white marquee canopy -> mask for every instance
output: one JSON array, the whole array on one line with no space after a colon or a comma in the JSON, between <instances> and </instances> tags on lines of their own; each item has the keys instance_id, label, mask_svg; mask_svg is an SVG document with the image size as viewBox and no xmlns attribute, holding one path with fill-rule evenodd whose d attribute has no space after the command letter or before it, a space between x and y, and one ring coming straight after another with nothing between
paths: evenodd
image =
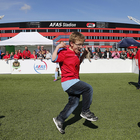
<instances>
[{"instance_id":1,"label":"white marquee canopy","mask_svg":"<svg viewBox=\"0 0 140 140\"><path fill-rule=\"evenodd\" d=\"M0 41L0 46L14 45L14 46L29 45L48 45L52 46L52 52L53 50L53 40L48 39L43 36L37 32L20 32L20 33L13 37L9 39L2 41Z\"/></svg>"}]
</instances>

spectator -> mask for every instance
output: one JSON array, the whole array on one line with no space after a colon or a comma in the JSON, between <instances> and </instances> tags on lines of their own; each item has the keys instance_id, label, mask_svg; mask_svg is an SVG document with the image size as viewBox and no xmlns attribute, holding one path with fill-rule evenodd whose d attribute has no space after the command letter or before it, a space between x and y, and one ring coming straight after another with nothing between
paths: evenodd
<instances>
[{"instance_id":1,"label":"spectator","mask_svg":"<svg viewBox=\"0 0 140 140\"><path fill-rule=\"evenodd\" d=\"M37 46L37 50L36 48L35 52L36 56L39 52L40 50L41 52L40 46Z\"/></svg>"},{"instance_id":2,"label":"spectator","mask_svg":"<svg viewBox=\"0 0 140 140\"><path fill-rule=\"evenodd\" d=\"M102 58L102 54L100 48L97 48L95 52L96 52L97 52L100 58ZM95 54L96 54L97 53L95 53Z\"/></svg>"},{"instance_id":3,"label":"spectator","mask_svg":"<svg viewBox=\"0 0 140 140\"><path fill-rule=\"evenodd\" d=\"M46 53L46 57L47 61L49 59L51 59L51 54L49 50L47 50Z\"/></svg>"},{"instance_id":4,"label":"spectator","mask_svg":"<svg viewBox=\"0 0 140 140\"><path fill-rule=\"evenodd\" d=\"M129 51L131 52L127 53L127 58L129 59L133 59L134 56L131 50Z\"/></svg>"},{"instance_id":5,"label":"spectator","mask_svg":"<svg viewBox=\"0 0 140 140\"><path fill-rule=\"evenodd\" d=\"M14 59L17 60L19 59L19 55L17 50L15 50L15 52Z\"/></svg>"},{"instance_id":6,"label":"spectator","mask_svg":"<svg viewBox=\"0 0 140 140\"><path fill-rule=\"evenodd\" d=\"M40 60L44 59L44 56L40 50L37 56L37 59L42 59Z\"/></svg>"},{"instance_id":7,"label":"spectator","mask_svg":"<svg viewBox=\"0 0 140 140\"><path fill-rule=\"evenodd\" d=\"M94 59L97 60L100 58L98 52L96 52L94 56Z\"/></svg>"},{"instance_id":8,"label":"spectator","mask_svg":"<svg viewBox=\"0 0 140 140\"><path fill-rule=\"evenodd\" d=\"M6 51L6 54L3 58L6 60L10 60L10 56L9 51Z\"/></svg>"},{"instance_id":9,"label":"spectator","mask_svg":"<svg viewBox=\"0 0 140 140\"><path fill-rule=\"evenodd\" d=\"M115 59L121 58L120 57L120 53L119 55L118 49L114 49L116 50L112 53L112 58Z\"/></svg>"},{"instance_id":10,"label":"spectator","mask_svg":"<svg viewBox=\"0 0 140 140\"><path fill-rule=\"evenodd\" d=\"M18 53L19 59L23 59L23 54L19 48Z\"/></svg>"},{"instance_id":11,"label":"spectator","mask_svg":"<svg viewBox=\"0 0 140 140\"><path fill-rule=\"evenodd\" d=\"M87 59L91 62L92 55L90 54L92 53L88 47L88 52L86 56Z\"/></svg>"},{"instance_id":12,"label":"spectator","mask_svg":"<svg viewBox=\"0 0 140 140\"><path fill-rule=\"evenodd\" d=\"M41 51L44 56L46 55L46 49L45 51L44 46L41 46Z\"/></svg>"},{"instance_id":13,"label":"spectator","mask_svg":"<svg viewBox=\"0 0 140 140\"><path fill-rule=\"evenodd\" d=\"M11 52L10 57L10 59L14 59L14 52Z\"/></svg>"},{"instance_id":14,"label":"spectator","mask_svg":"<svg viewBox=\"0 0 140 140\"><path fill-rule=\"evenodd\" d=\"M127 51L127 55L130 53L130 49L128 47Z\"/></svg>"},{"instance_id":15,"label":"spectator","mask_svg":"<svg viewBox=\"0 0 140 140\"><path fill-rule=\"evenodd\" d=\"M108 59L112 58L112 54L109 50L109 48L107 48L103 55L103 58L107 59L106 58Z\"/></svg>"},{"instance_id":16,"label":"spectator","mask_svg":"<svg viewBox=\"0 0 140 140\"><path fill-rule=\"evenodd\" d=\"M125 50L123 50L120 55L120 58L125 60L127 58L127 54L126 54Z\"/></svg>"},{"instance_id":17,"label":"spectator","mask_svg":"<svg viewBox=\"0 0 140 140\"><path fill-rule=\"evenodd\" d=\"M0 59L2 59L4 55L4 54L0 49Z\"/></svg>"},{"instance_id":18,"label":"spectator","mask_svg":"<svg viewBox=\"0 0 140 140\"><path fill-rule=\"evenodd\" d=\"M36 51L34 49L33 54L30 55L30 59L35 59L33 60L37 59Z\"/></svg>"},{"instance_id":19,"label":"spectator","mask_svg":"<svg viewBox=\"0 0 140 140\"><path fill-rule=\"evenodd\" d=\"M133 50L133 54L134 52L137 53L137 49L135 47Z\"/></svg>"},{"instance_id":20,"label":"spectator","mask_svg":"<svg viewBox=\"0 0 140 140\"><path fill-rule=\"evenodd\" d=\"M133 52L133 59L135 59L136 55L137 52Z\"/></svg>"},{"instance_id":21,"label":"spectator","mask_svg":"<svg viewBox=\"0 0 140 140\"><path fill-rule=\"evenodd\" d=\"M27 46L26 46L24 51L23 52L23 58L26 59L30 59L31 52L29 51Z\"/></svg>"}]
</instances>

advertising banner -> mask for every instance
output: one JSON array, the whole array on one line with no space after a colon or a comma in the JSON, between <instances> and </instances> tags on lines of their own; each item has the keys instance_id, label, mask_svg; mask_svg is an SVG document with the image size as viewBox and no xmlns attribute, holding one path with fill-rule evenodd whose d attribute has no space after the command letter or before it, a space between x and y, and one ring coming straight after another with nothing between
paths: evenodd
<instances>
[{"instance_id":1,"label":"advertising banner","mask_svg":"<svg viewBox=\"0 0 140 140\"><path fill-rule=\"evenodd\" d=\"M51 60L17 60L19 61L12 60L11 62L12 74L50 74L55 73L56 64L51 62Z\"/></svg>"}]
</instances>

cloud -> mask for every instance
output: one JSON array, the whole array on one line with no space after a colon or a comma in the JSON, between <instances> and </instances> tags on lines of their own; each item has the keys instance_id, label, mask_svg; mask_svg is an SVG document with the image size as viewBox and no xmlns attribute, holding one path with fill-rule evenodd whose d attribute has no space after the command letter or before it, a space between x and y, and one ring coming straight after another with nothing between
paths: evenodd
<instances>
[{"instance_id":1,"label":"cloud","mask_svg":"<svg viewBox=\"0 0 140 140\"><path fill-rule=\"evenodd\" d=\"M23 5L25 6L22 6L20 10L22 10L26 12L31 9L31 6L26 4Z\"/></svg>"}]
</instances>

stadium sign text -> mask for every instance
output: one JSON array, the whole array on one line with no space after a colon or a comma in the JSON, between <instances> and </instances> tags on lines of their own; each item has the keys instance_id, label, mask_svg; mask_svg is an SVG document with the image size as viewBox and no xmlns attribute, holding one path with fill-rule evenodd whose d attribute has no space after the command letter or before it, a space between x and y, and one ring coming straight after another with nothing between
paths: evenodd
<instances>
[{"instance_id":1,"label":"stadium sign text","mask_svg":"<svg viewBox=\"0 0 140 140\"><path fill-rule=\"evenodd\" d=\"M54 22L50 23L49 27L76 27L76 24L74 23L69 23L63 22L65 23L61 22Z\"/></svg>"}]
</instances>

